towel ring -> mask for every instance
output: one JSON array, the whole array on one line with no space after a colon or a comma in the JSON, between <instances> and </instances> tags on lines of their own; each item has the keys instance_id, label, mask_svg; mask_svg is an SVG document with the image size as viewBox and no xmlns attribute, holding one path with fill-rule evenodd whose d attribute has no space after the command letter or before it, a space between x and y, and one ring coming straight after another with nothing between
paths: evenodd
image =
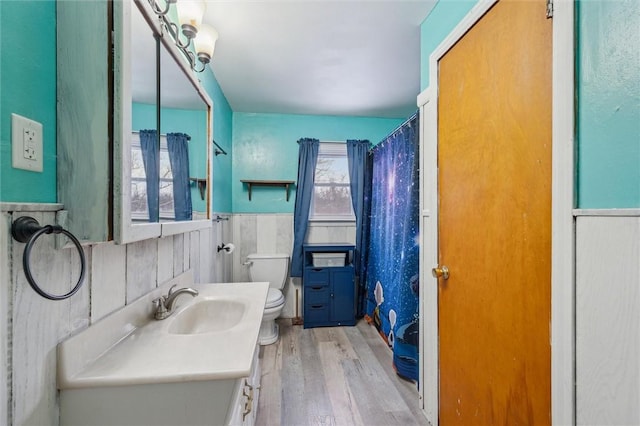
<instances>
[{"instance_id":1,"label":"towel ring","mask_svg":"<svg viewBox=\"0 0 640 426\"><path fill-rule=\"evenodd\" d=\"M63 300L68 298L75 294L82 286L86 273L86 260L84 252L80 243L76 237L68 231L57 225L47 225L41 227L36 219L28 216L18 217L12 224L11 232L14 239L22 243L26 243L23 255L23 267L26 279L32 288L41 296L50 300ZM81 269L80 276L77 283L73 289L67 293L62 295L57 295L51 294L41 289L34 279L30 269L30 257L32 248L35 241L44 234L50 234L52 233L57 234L61 233L65 235L73 242L77 249L80 256Z\"/></svg>"}]
</instances>

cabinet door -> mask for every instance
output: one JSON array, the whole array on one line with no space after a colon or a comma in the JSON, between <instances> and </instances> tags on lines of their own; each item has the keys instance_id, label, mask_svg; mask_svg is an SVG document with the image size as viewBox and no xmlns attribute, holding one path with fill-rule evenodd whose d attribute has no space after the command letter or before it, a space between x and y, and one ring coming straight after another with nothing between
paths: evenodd
<instances>
[{"instance_id":1,"label":"cabinet door","mask_svg":"<svg viewBox=\"0 0 640 426\"><path fill-rule=\"evenodd\" d=\"M331 321L338 322L353 322L355 317L355 296L354 275L353 268L341 268L338 270L332 271L331 276L332 295L331 302Z\"/></svg>"},{"instance_id":2,"label":"cabinet door","mask_svg":"<svg viewBox=\"0 0 640 426\"><path fill-rule=\"evenodd\" d=\"M112 30L108 21L109 2L105 1L75 2L56 2L56 12L57 64L57 183L58 202L63 204L68 213L64 227L80 240L103 242L111 239L113 219L110 215L112 182L109 125L110 112L109 107L110 88L106 83L109 79L109 68L107 63L109 40L108 36Z\"/></svg>"}]
</instances>

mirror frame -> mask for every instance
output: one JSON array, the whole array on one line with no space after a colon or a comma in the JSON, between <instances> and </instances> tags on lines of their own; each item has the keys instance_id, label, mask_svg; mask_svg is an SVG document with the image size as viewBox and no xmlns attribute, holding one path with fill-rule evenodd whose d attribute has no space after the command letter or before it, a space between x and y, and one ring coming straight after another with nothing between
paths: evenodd
<instances>
[{"instance_id":1,"label":"mirror frame","mask_svg":"<svg viewBox=\"0 0 640 426\"><path fill-rule=\"evenodd\" d=\"M114 144L114 223L116 243L121 244L193 231L212 227L211 214L211 175L212 151L211 142L213 138L213 102L198 79L194 75L181 56L170 35L163 32L158 19L146 0L114 2ZM207 189L206 193L207 219L198 220L145 223L133 223L131 217L130 201L131 193L131 133L132 129L131 52L131 23L132 3L137 6L150 28L171 55L208 108L207 117L206 167Z\"/></svg>"}]
</instances>

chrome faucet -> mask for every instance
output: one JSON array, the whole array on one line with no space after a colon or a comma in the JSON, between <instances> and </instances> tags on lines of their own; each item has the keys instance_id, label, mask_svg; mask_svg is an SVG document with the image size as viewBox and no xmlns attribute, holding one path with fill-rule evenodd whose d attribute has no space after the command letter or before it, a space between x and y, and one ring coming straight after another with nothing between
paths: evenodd
<instances>
[{"instance_id":1,"label":"chrome faucet","mask_svg":"<svg viewBox=\"0 0 640 426\"><path fill-rule=\"evenodd\" d=\"M189 294L194 297L199 294L197 290L187 287L178 289L174 291L174 288L178 285L173 285L166 296L161 296L158 298L153 300L153 302L156 306L156 310L154 315L155 319L160 320L164 319L170 316L173 312L174 305L176 298L182 294Z\"/></svg>"}]
</instances>

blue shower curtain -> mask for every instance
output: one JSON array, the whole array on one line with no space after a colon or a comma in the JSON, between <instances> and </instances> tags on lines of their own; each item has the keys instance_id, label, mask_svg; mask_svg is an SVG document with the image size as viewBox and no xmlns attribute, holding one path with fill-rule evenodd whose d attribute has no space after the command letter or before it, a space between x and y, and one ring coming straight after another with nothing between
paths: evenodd
<instances>
[{"instance_id":1,"label":"blue shower curtain","mask_svg":"<svg viewBox=\"0 0 640 426\"><path fill-rule=\"evenodd\" d=\"M366 258L366 249L362 250L366 245L368 229L366 227L364 214L365 192L366 182L370 177L367 169L370 145L369 140L347 140L347 153L351 196L353 209L356 220L356 242L353 261L355 269L355 273L358 278L358 290L357 295L358 305L356 314L358 318L362 318L363 314L360 301L364 298L366 278L364 262Z\"/></svg>"},{"instance_id":2,"label":"blue shower curtain","mask_svg":"<svg viewBox=\"0 0 640 426\"><path fill-rule=\"evenodd\" d=\"M418 381L418 327L419 259L419 164L418 117L417 113L373 149L373 166L369 250L367 274L367 289L366 312L369 320L375 324L381 335L392 349L394 367L399 376Z\"/></svg>"}]
</instances>

